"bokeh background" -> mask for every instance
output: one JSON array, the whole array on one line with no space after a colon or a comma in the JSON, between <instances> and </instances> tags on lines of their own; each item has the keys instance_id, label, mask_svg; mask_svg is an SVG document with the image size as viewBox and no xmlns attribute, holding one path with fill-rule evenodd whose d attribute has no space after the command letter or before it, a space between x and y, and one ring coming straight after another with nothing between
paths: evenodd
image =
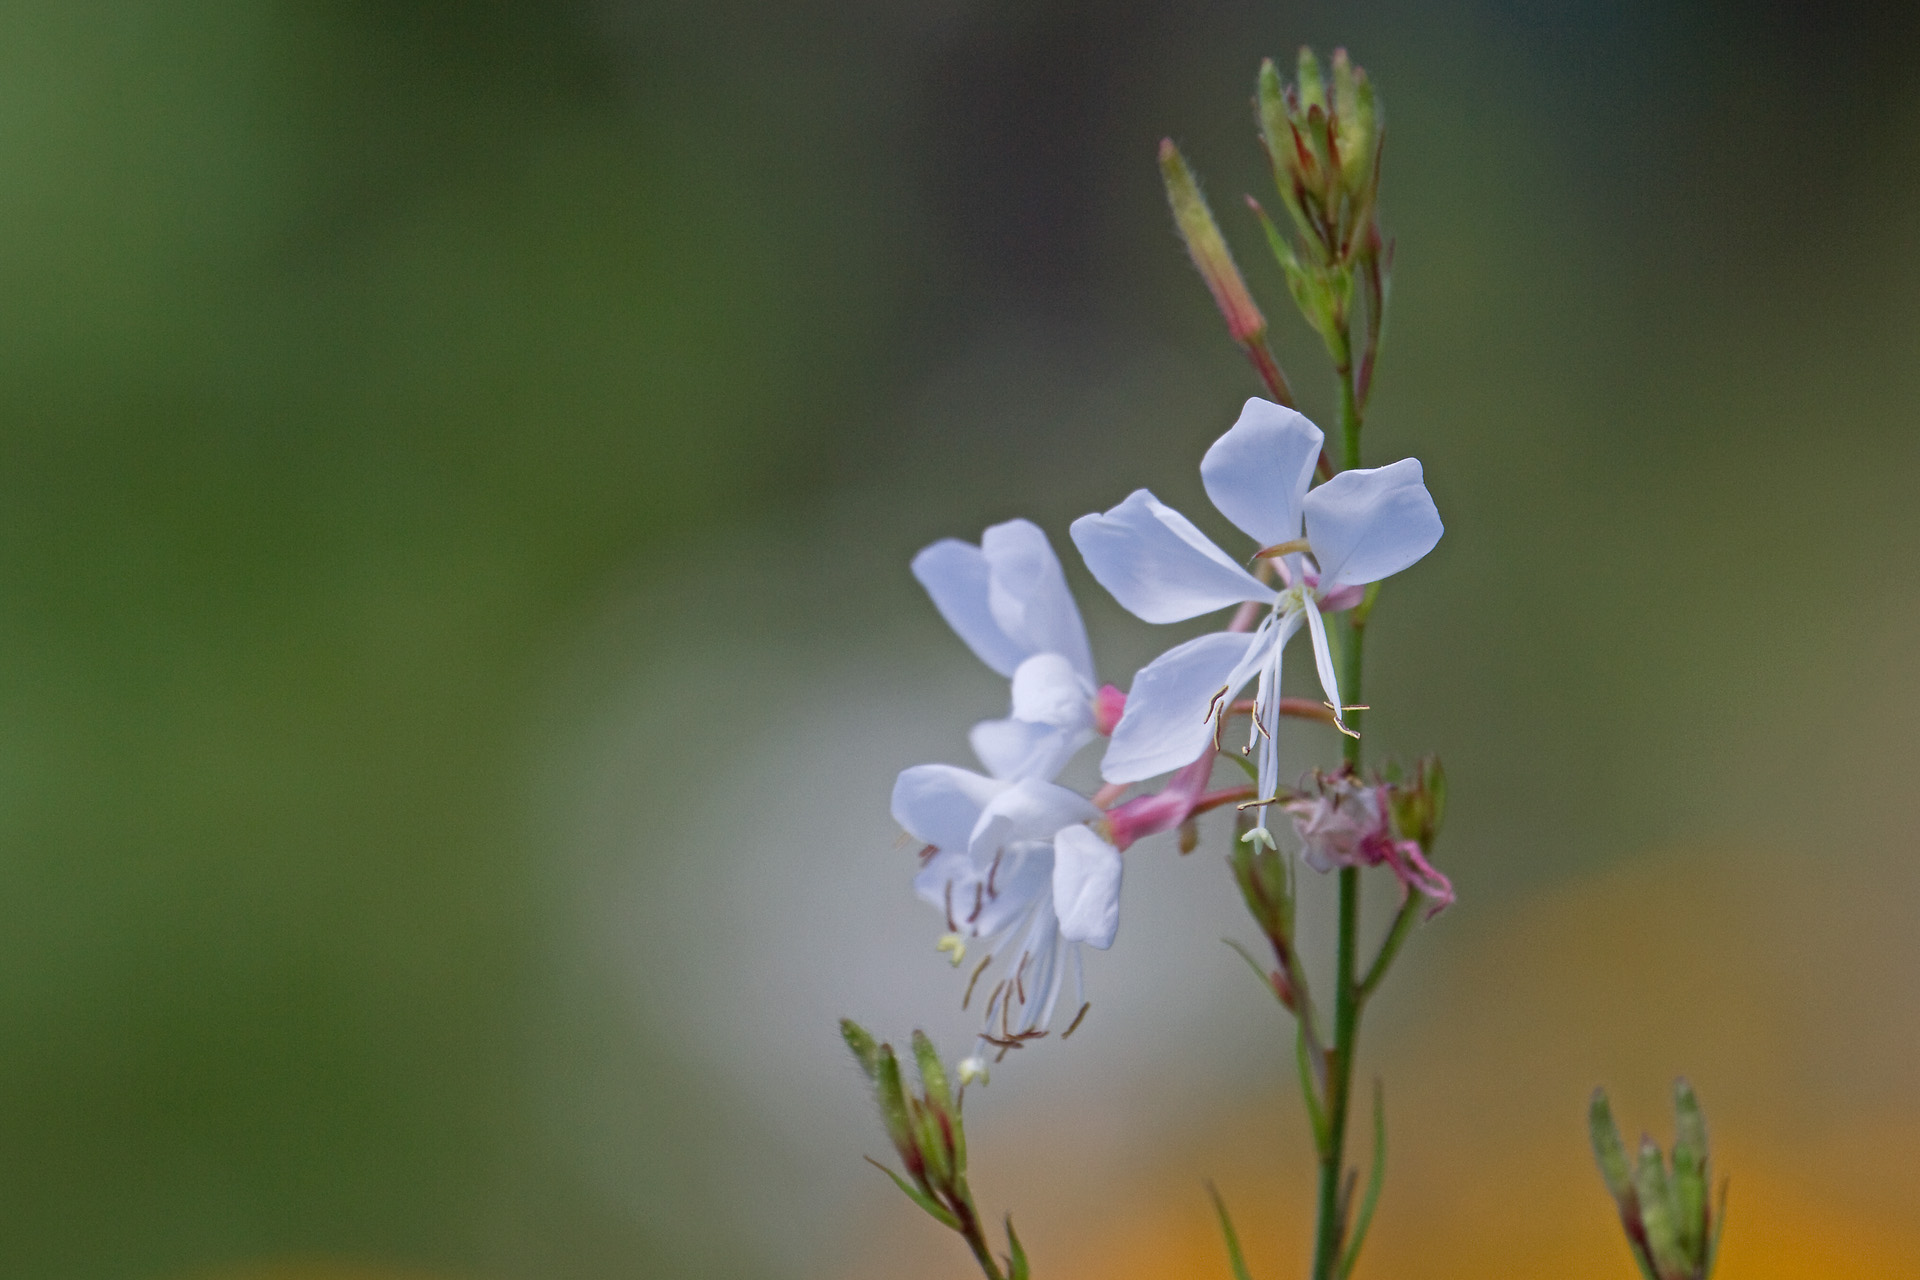
<instances>
[{"instance_id":1,"label":"bokeh background","mask_svg":"<svg viewBox=\"0 0 1920 1280\"><path fill-rule=\"evenodd\" d=\"M917 546L1024 513L1052 533L1143 483L1207 521L1193 464L1254 387L1172 237L1151 159L1171 132L1206 178L1311 411L1331 394L1235 199L1266 184L1246 105L1259 56L1345 42L1381 85L1389 120L1386 215L1401 244L1369 457L1421 456L1450 533L1384 597L1369 653L1372 750L1443 753L1454 785L1442 861L1461 903L1418 937L1370 1016L1365 1071L1388 1079L1391 1177L1362 1276L1626 1277L1631 1269L1583 1145L1587 1091L1606 1081L1628 1126L1667 1135L1671 1076L1699 1085L1733 1189L1724 1277L1920 1275L1920 874L1913 817L1920 625L1920 82L1914 12L1777 3L1110 3L980 0L622 3L76 0L0 12L0 1273L68 1278L964 1277L967 1258L859 1160L884 1145L832 1029L840 1013L962 1044L969 1026L884 804L897 767L964 756L964 726L1000 710L1005 688L946 633L905 570ZM1120 943L1089 966L1096 1008L1075 1040L1022 1055L970 1102L981 1199L1012 1210L1046 1277L1225 1275L1201 1182L1213 1177L1237 1209L1258 1275L1300 1274L1311 1209L1288 1029L1218 937L1244 935L1213 831L1192 858L1157 840L1132 850ZM1069 559L1104 671L1121 682L1174 634L1126 619Z\"/></svg>"}]
</instances>

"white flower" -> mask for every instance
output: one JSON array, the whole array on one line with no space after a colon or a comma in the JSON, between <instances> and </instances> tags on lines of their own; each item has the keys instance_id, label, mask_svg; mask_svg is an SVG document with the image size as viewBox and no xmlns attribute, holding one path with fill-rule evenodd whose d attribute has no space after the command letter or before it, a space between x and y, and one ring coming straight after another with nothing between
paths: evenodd
<instances>
[{"instance_id":1,"label":"white flower","mask_svg":"<svg viewBox=\"0 0 1920 1280\"><path fill-rule=\"evenodd\" d=\"M1058 562L1044 533L1029 521L1015 520L987 528L978 546L947 538L928 546L915 557L911 567L944 618L984 663L1012 681L1010 717L978 723L969 734L972 748L994 777L1007 780L1036 778L1050 782L1077 750L1112 723L1102 724L1097 705L1108 702L1098 690L1085 629Z\"/></svg>"},{"instance_id":2,"label":"white flower","mask_svg":"<svg viewBox=\"0 0 1920 1280\"><path fill-rule=\"evenodd\" d=\"M1085 1004L1080 942L1105 950L1116 933L1122 864L1121 853L1086 824L1100 822L1101 812L1080 794L1040 779L1002 780L937 763L912 767L900 773L891 798L894 818L928 849L914 886L921 897L945 912L949 933L941 942L959 964L971 940L979 940L987 955L977 966L967 994L996 955L1008 956L986 1001L984 1039L1004 1048L1047 1033L1071 968L1077 1006Z\"/></svg>"},{"instance_id":3,"label":"white flower","mask_svg":"<svg viewBox=\"0 0 1920 1280\"><path fill-rule=\"evenodd\" d=\"M1322 432L1299 413L1258 398L1248 400L1236 424L1210 447L1201 464L1203 483L1216 508L1257 543L1257 558L1275 561L1284 583L1279 590L1262 583L1182 516L1142 488L1105 514L1087 515L1073 523L1072 535L1095 578L1125 607L1148 622L1172 623L1246 601L1268 606L1267 614L1253 631L1206 634L1165 652L1138 673L1101 766L1109 782L1135 782L1188 764L1208 747L1235 694L1250 680L1258 679L1250 747L1258 742L1261 798L1274 795L1279 771L1275 737L1283 647L1304 624L1311 635L1319 678L1337 719L1343 707L1321 611L1354 600L1354 590L1409 567L1434 547L1444 530L1415 459L1341 473L1309 489L1323 440Z\"/></svg>"}]
</instances>

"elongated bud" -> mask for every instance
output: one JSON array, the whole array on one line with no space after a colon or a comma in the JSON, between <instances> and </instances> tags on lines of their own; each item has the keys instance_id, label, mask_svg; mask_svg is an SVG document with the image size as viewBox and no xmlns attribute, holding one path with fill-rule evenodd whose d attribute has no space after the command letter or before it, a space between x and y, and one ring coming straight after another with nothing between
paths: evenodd
<instances>
[{"instance_id":1,"label":"elongated bud","mask_svg":"<svg viewBox=\"0 0 1920 1280\"><path fill-rule=\"evenodd\" d=\"M1632 1176L1630 1164L1604 1089L1596 1088L1591 1100L1589 1114L1590 1137L1596 1160L1609 1193L1618 1201L1623 1201L1632 1191Z\"/></svg>"},{"instance_id":2,"label":"elongated bud","mask_svg":"<svg viewBox=\"0 0 1920 1280\"><path fill-rule=\"evenodd\" d=\"M912 1042L915 1059L923 1090L929 1103L944 1115L954 1112L954 1101L944 1067L930 1039L923 1031L916 1029L912 1034Z\"/></svg>"},{"instance_id":3,"label":"elongated bud","mask_svg":"<svg viewBox=\"0 0 1920 1280\"><path fill-rule=\"evenodd\" d=\"M1293 919L1292 887L1286 860L1274 848L1245 840L1236 840L1230 860L1234 876L1250 914L1271 943L1280 948L1290 948Z\"/></svg>"},{"instance_id":4,"label":"elongated bud","mask_svg":"<svg viewBox=\"0 0 1920 1280\"><path fill-rule=\"evenodd\" d=\"M1444 771L1437 757L1428 756L1419 761L1412 780L1396 779L1388 787L1394 828L1399 838L1416 841L1423 850L1430 850L1444 820L1446 793Z\"/></svg>"},{"instance_id":5,"label":"elongated bud","mask_svg":"<svg viewBox=\"0 0 1920 1280\"><path fill-rule=\"evenodd\" d=\"M1209 207L1183 157L1170 139L1161 141L1159 159L1170 207L1192 260L1214 298L1235 341L1245 346L1263 339L1267 323L1247 289Z\"/></svg>"},{"instance_id":6,"label":"elongated bud","mask_svg":"<svg viewBox=\"0 0 1920 1280\"><path fill-rule=\"evenodd\" d=\"M1298 50L1297 67L1297 78L1298 112L1306 113L1316 106L1325 109L1326 101L1318 59L1310 47L1304 45Z\"/></svg>"},{"instance_id":7,"label":"elongated bud","mask_svg":"<svg viewBox=\"0 0 1920 1280\"><path fill-rule=\"evenodd\" d=\"M891 1045L881 1044L878 1050L876 1079L877 1095L883 1121L890 1139L914 1180L925 1182L924 1163L919 1154L900 1067Z\"/></svg>"},{"instance_id":8,"label":"elongated bud","mask_svg":"<svg viewBox=\"0 0 1920 1280\"><path fill-rule=\"evenodd\" d=\"M1704 1264L1709 1231L1708 1194L1707 1138L1703 1114L1689 1083L1682 1077L1675 1084L1676 1134L1672 1155L1672 1192L1678 1250L1689 1267L1697 1268Z\"/></svg>"},{"instance_id":9,"label":"elongated bud","mask_svg":"<svg viewBox=\"0 0 1920 1280\"><path fill-rule=\"evenodd\" d=\"M1608 1189L1618 1205L1629 1244L1645 1275L1655 1280L1704 1280L1711 1275L1724 1205L1724 1186L1719 1210L1709 1203L1710 1182L1706 1127L1698 1099L1684 1078L1675 1082L1676 1138L1669 1163L1651 1137L1645 1137L1631 1162L1622 1143L1603 1090L1595 1091L1588 1115L1595 1156Z\"/></svg>"},{"instance_id":10,"label":"elongated bud","mask_svg":"<svg viewBox=\"0 0 1920 1280\"><path fill-rule=\"evenodd\" d=\"M878 1046L872 1035L852 1020L843 1018L840 1024L841 1032L844 1040L870 1082L876 1080L879 1062Z\"/></svg>"},{"instance_id":11,"label":"elongated bud","mask_svg":"<svg viewBox=\"0 0 1920 1280\"><path fill-rule=\"evenodd\" d=\"M917 1147L925 1163L927 1181L935 1188L951 1187L955 1175L953 1147L947 1136L949 1132L945 1115L927 1101L908 1098L910 1120Z\"/></svg>"},{"instance_id":12,"label":"elongated bud","mask_svg":"<svg viewBox=\"0 0 1920 1280\"><path fill-rule=\"evenodd\" d=\"M1679 1246L1677 1216L1674 1209L1671 1187L1662 1153L1650 1135L1642 1139L1633 1174L1633 1182L1645 1236L1657 1270L1663 1275L1684 1274L1685 1260Z\"/></svg>"}]
</instances>

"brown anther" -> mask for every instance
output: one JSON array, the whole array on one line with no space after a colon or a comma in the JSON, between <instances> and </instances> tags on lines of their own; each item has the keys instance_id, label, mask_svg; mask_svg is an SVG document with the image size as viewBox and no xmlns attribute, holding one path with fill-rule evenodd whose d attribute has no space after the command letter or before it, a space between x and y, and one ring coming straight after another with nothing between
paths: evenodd
<instances>
[{"instance_id":1,"label":"brown anther","mask_svg":"<svg viewBox=\"0 0 1920 1280\"><path fill-rule=\"evenodd\" d=\"M952 896L953 886L952 880L948 880L944 888L944 904L946 920L949 932L957 934L959 930L953 914Z\"/></svg>"},{"instance_id":2,"label":"brown anther","mask_svg":"<svg viewBox=\"0 0 1920 1280\"><path fill-rule=\"evenodd\" d=\"M1069 1026L1062 1035L1063 1041L1071 1036L1085 1018L1091 1007L1090 1002L1085 1002L1074 1018Z\"/></svg>"},{"instance_id":3,"label":"brown anther","mask_svg":"<svg viewBox=\"0 0 1920 1280\"><path fill-rule=\"evenodd\" d=\"M996 851L986 882L986 893L989 898L997 898L997 889L995 885L998 870L1002 860L1004 849Z\"/></svg>"},{"instance_id":4,"label":"brown anther","mask_svg":"<svg viewBox=\"0 0 1920 1280\"><path fill-rule=\"evenodd\" d=\"M983 910L985 904L984 899L983 886L976 882L975 889L975 901L972 912L969 916L967 921L969 925L976 923Z\"/></svg>"},{"instance_id":5,"label":"brown anther","mask_svg":"<svg viewBox=\"0 0 1920 1280\"><path fill-rule=\"evenodd\" d=\"M1264 548L1255 553L1249 560L1259 560L1273 558L1297 552L1305 552L1310 550L1310 545L1306 538L1295 538Z\"/></svg>"},{"instance_id":6,"label":"brown anther","mask_svg":"<svg viewBox=\"0 0 1920 1280\"><path fill-rule=\"evenodd\" d=\"M993 956L989 954L982 959L971 976L964 993L962 1007L964 1011L968 1006L976 985L985 970L992 962Z\"/></svg>"}]
</instances>

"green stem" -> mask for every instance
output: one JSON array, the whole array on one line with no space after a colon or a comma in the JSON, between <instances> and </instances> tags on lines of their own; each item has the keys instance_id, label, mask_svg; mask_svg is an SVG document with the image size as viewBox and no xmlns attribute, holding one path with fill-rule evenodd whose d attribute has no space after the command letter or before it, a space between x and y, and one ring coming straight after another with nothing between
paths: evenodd
<instances>
[{"instance_id":1,"label":"green stem","mask_svg":"<svg viewBox=\"0 0 1920 1280\"><path fill-rule=\"evenodd\" d=\"M1350 470L1360 467L1361 410L1355 388L1350 353L1347 358L1339 362L1337 369L1340 387L1341 470Z\"/></svg>"},{"instance_id":2,"label":"green stem","mask_svg":"<svg viewBox=\"0 0 1920 1280\"><path fill-rule=\"evenodd\" d=\"M960 1233L967 1242L987 1280L1004 1280L984 1233L970 1195L955 1197L954 1209L961 1222Z\"/></svg>"},{"instance_id":3,"label":"green stem","mask_svg":"<svg viewBox=\"0 0 1920 1280\"><path fill-rule=\"evenodd\" d=\"M1335 1280L1346 1223L1342 1220L1341 1185L1344 1172L1344 1143L1348 1116L1354 1043L1360 1009L1354 975L1360 887L1357 867L1343 867L1339 873L1339 934L1337 958L1334 1046L1329 1055L1326 1111L1327 1141L1321 1156L1319 1202L1313 1280Z\"/></svg>"},{"instance_id":4,"label":"green stem","mask_svg":"<svg viewBox=\"0 0 1920 1280\"><path fill-rule=\"evenodd\" d=\"M1339 871L1339 909L1335 983L1334 1044L1328 1056L1325 1109L1327 1140L1322 1150L1313 1280L1337 1280L1346 1226L1341 1194L1345 1168L1344 1149L1362 994L1356 978L1360 891L1358 868L1348 866ZM1345 630L1341 669L1342 700L1355 704L1363 703L1364 620L1357 625L1351 619ZM1360 421L1350 378L1342 376L1342 451L1348 469L1357 464ZM1353 735L1343 739L1343 761L1356 772L1361 765L1360 710L1349 713Z\"/></svg>"}]
</instances>

